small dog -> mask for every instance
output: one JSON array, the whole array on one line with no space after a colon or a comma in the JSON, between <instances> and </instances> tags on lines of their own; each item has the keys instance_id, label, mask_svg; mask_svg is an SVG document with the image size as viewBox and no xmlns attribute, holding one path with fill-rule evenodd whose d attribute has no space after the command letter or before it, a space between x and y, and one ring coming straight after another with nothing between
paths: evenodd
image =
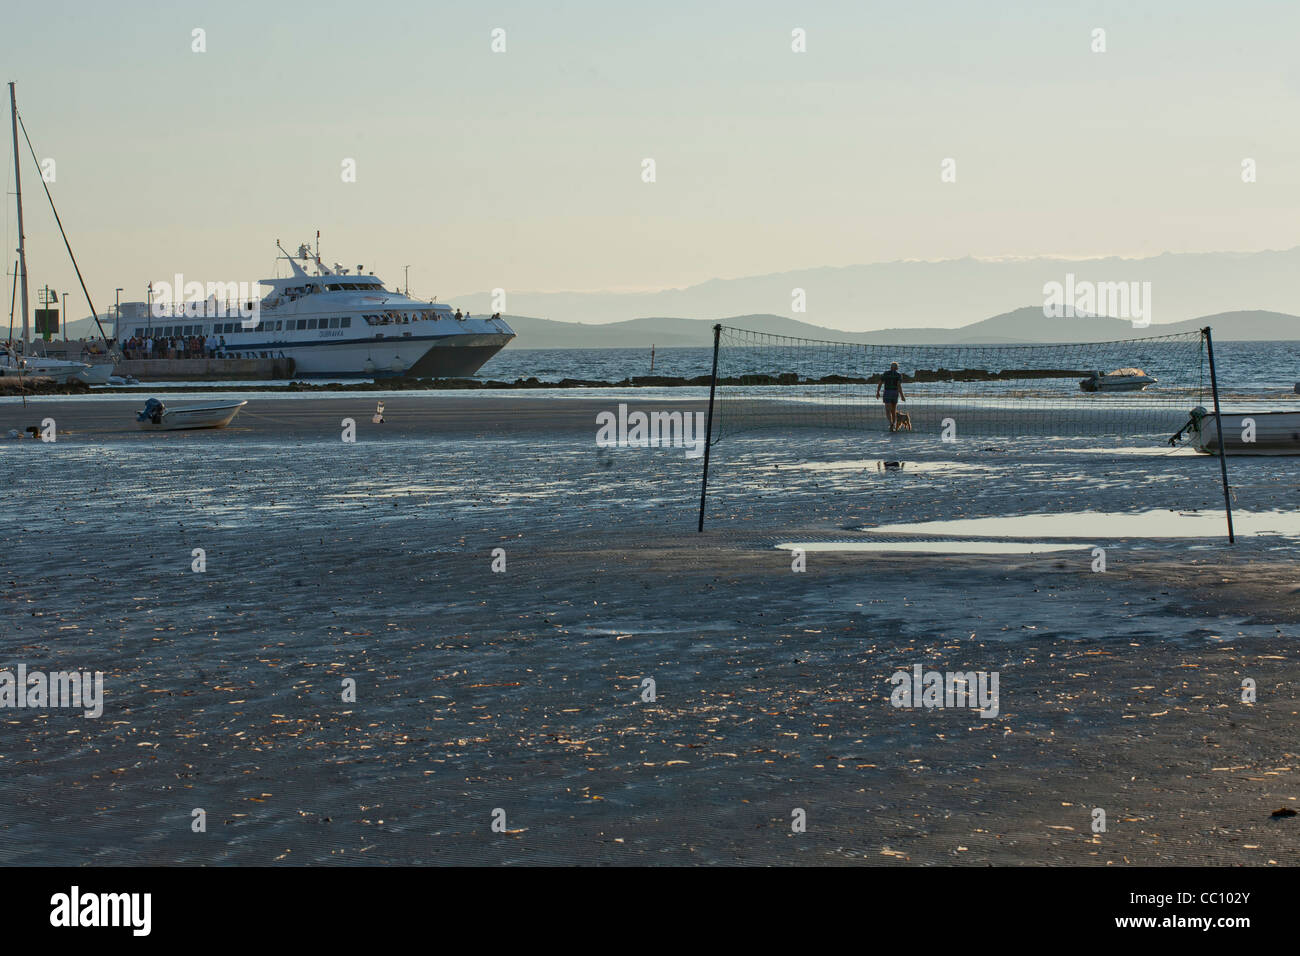
<instances>
[{"instance_id":1,"label":"small dog","mask_svg":"<svg viewBox=\"0 0 1300 956\"><path fill-rule=\"evenodd\" d=\"M912 426L910 422L910 418L907 413L897 412L895 416L895 431L907 430L912 431Z\"/></svg>"}]
</instances>

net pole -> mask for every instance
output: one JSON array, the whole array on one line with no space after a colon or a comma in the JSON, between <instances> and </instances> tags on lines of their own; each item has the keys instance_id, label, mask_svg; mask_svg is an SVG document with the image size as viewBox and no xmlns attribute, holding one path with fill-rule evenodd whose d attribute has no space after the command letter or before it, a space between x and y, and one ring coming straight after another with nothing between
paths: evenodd
<instances>
[{"instance_id":1,"label":"net pole","mask_svg":"<svg viewBox=\"0 0 1300 956\"><path fill-rule=\"evenodd\" d=\"M704 529L704 520L708 473L710 459L711 435L717 379L721 324L716 324L713 329L714 333L712 368L703 463L702 483L698 527L698 532L702 533Z\"/></svg>"},{"instance_id":2,"label":"net pole","mask_svg":"<svg viewBox=\"0 0 1300 956\"><path fill-rule=\"evenodd\" d=\"M1235 542L1225 451L1223 436L1223 427L1212 341L1211 328L1207 326L1202 330L1205 338L1209 365L1216 423L1218 448L1228 530L1228 538L1230 545Z\"/></svg>"}]
</instances>

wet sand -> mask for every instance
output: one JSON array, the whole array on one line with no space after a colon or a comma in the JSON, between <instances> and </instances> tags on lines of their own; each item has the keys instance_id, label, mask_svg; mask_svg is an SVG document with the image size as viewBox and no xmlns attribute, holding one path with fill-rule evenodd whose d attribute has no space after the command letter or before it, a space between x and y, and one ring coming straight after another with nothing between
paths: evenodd
<instances>
[{"instance_id":1,"label":"wet sand","mask_svg":"<svg viewBox=\"0 0 1300 956\"><path fill-rule=\"evenodd\" d=\"M1296 743L1300 566L1293 538L1087 541L1088 549L1040 556L810 553L800 574L780 542L861 540L866 526L1056 510L1221 509L1215 459L1060 452L1099 442L977 439L946 446L928 435L761 434L715 447L706 533L695 534L700 462L677 449L596 449L595 414L617 404L601 398L386 397L385 425L370 424L375 398L364 396L252 401L230 430L142 434L129 417L143 399L0 404L2 430L56 419L58 442L0 442L6 501L0 587L6 667L104 670L105 714L0 710L0 822L3 863L474 863L1284 864L1294 861L1295 819L1269 816L1300 798ZM912 668L1000 672L999 713L892 708L890 675ZM1230 464L1238 507L1258 511L1295 508L1300 459L1237 459ZM892 474L842 463L882 458L929 462L934 468ZM341 418L356 419L357 444L340 442ZM1107 571L1093 572L1091 545L1107 548ZM207 832L191 832L193 809L207 811ZM1094 808L1106 810L1107 832L1091 832ZM807 832L791 832L794 810L806 810ZM1255 681L1257 702L1241 702L1244 678ZM206 571L191 571L193 548L205 550ZM493 573L493 548L504 548L506 570ZM356 702L342 700L343 680L356 681Z\"/></svg>"}]
</instances>

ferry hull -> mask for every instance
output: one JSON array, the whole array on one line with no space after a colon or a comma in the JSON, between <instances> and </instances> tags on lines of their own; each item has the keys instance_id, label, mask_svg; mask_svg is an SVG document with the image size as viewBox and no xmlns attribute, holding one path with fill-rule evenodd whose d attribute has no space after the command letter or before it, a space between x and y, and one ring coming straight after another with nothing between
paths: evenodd
<instances>
[{"instance_id":1,"label":"ferry hull","mask_svg":"<svg viewBox=\"0 0 1300 956\"><path fill-rule=\"evenodd\" d=\"M406 375L430 348L429 339L393 338L379 340L310 344L276 343L254 348L228 347L226 355L260 357L264 350L269 357L287 357L295 362L295 376L314 377L377 377Z\"/></svg>"},{"instance_id":2,"label":"ferry hull","mask_svg":"<svg viewBox=\"0 0 1300 956\"><path fill-rule=\"evenodd\" d=\"M294 360L294 377L470 377L514 337L513 333L484 332L441 335L407 335L352 341L318 341L306 343L275 341L252 344L230 343L223 354L232 358L286 358Z\"/></svg>"},{"instance_id":3,"label":"ferry hull","mask_svg":"<svg viewBox=\"0 0 1300 956\"><path fill-rule=\"evenodd\" d=\"M472 376L489 360L510 342L515 336L494 333L457 336L452 339L435 345L415 364L407 374L419 378L467 378Z\"/></svg>"}]
</instances>

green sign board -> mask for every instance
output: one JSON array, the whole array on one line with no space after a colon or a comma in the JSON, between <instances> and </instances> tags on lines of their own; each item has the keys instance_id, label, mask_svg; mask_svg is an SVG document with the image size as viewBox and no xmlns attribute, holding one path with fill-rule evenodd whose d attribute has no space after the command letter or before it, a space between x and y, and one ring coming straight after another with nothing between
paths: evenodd
<instances>
[{"instance_id":1,"label":"green sign board","mask_svg":"<svg viewBox=\"0 0 1300 956\"><path fill-rule=\"evenodd\" d=\"M43 309L37 308L35 312L35 331L37 335L50 335L59 333L59 309Z\"/></svg>"}]
</instances>

